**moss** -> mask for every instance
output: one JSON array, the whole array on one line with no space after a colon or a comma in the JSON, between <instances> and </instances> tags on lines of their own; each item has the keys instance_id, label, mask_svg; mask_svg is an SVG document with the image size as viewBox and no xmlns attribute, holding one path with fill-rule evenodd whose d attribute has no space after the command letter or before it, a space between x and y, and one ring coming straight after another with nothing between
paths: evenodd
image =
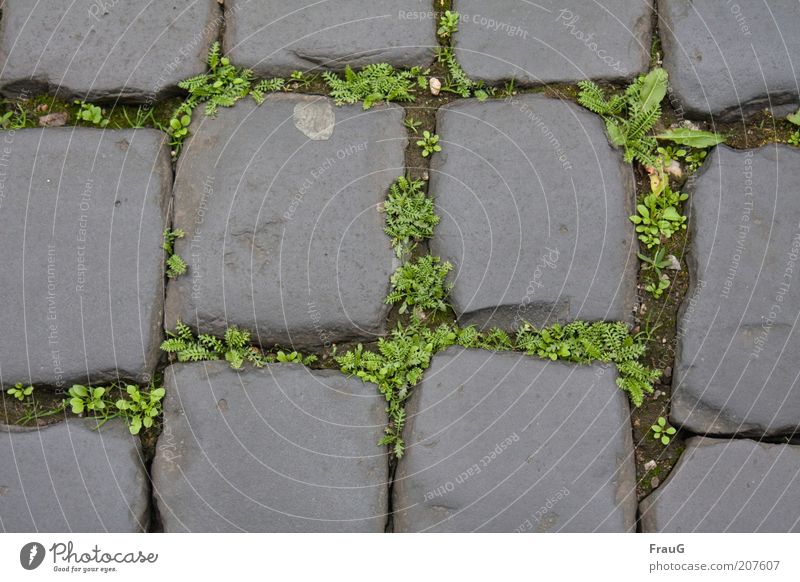
<instances>
[{"instance_id":1,"label":"moss","mask_svg":"<svg viewBox=\"0 0 800 582\"><path fill-rule=\"evenodd\" d=\"M69 116L66 125L71 126L75 125L93 127L98 127L89 122L78 120L79 105L73 102L67 102L49 95L44 94L35 96L25 100L16 99L4 100L0 109L0 115L8 111L22 112L26 119L25 127L39 127L39 118L49 114L66 112ZM103 117L110 120L106 128L118 129L135 127L137 115L144 116L148 111L144 106L120 104L114 105L101 105L103 112ZM152 115L147 115L142 124L146 127L166 127L173 111L182 100L176 98L157 103L151 108Z\"/></svg>"}]
</instances>

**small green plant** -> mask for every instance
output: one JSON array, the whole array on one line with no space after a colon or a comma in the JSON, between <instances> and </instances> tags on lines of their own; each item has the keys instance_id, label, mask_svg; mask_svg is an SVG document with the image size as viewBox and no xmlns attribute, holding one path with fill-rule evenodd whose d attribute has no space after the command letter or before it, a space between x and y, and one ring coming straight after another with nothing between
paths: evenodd
<instances>
[{"instance_id":1,"label":"small green plant","mask_svg":"<svg viewBox=\"0 0 800 582\"><path fill-rule=\"evenodd\" d=\"M651 256L645 255L641 253L638 253L638 257L647 265L647 268L653 269L658 276L661 276L662 270L672 264L672 261L664 256L666 251L665 247L659 247L655 253Z\"/></svg>"},{"instance_id":2,"label":"small green plant","mask_svg":"<svg viewBox=\"0 0 800 582\"><path fill-rule=\"evenodd\" d=\"M672 162L685 160L685 158L688 154L688 150L686 149L675 146L658 146L657 152L663 161L664 165L668 165Z\"/></svg>"},{"instance_id":3,"label":"small green plant","mask_svg":"<svg viewBox=\"0 0 800 582\"><path fill-rule=\"evenodd\" d=\"M800 146L800 129L798 129L789 137L788 142L790 145ZM797 126L800 126L800 109L796 112L788 116L787 119L789 122Z\"/></svg>"},{"instance_id":4,"label":"small green plant","mask_svg":"<svg viewBox=\"0 0 800 582\"><path fill-rule=\"evenodd\" d=\"M429 367L432 356L439 351L455 343L458 335L449 325L443 324L434 329L426 327L414 317L407 327L399 323L388 338L379 338L376 351L366 351L360 343L355 349L335 358L342 371L377 385L380 392L385 398L387 403L386 408L390 421L379 444L389 446L397 458L403 457L404 451L404 443L402 433L405 422L405 414L404 403L410 395L411 388L420 382L425 370Z\"/></svg>"},{"instance_id":5,"label":"small green plant","mask_svg":"<svg viewBox=\"0 0 800 582\"><path fill-rule=\"evenodd\" d=\"M32 396L34 390L34 386L29 386L25 387L22 383L18 383L13 387L8 389L6 393L13 397L22 402L27 398Z\"/></svg>"},{"instance_id":6,"label":"small green plant","mask_svg":"<svg viewBox=\"0 0 800 582\"><path fill-rule=\"evenodd\" d=\"M428 130L424 130L422 135L422 139L418 140L415 144L421 148L423 157L428 157L433 153L442 151L442 147L438 144L440 137L436 134L431 134Z\"/></svg>"},{"instance_id":7,"label":"small green plant","mask_svg":"<svg viewBox=\"0 0 800 582\"><path fill-rule=\"evenodd\" d=\"M179 116L172 117L169 122L169 133L171 137L171 146L175 147L179 147L187 137L189 132L189 127L191 123L191 115L187 113Z\"/></svg>"},{"instance_id":8,"label":"small green plant","mask_svg":"<svg viewBox=\"0 0 800 582\"><path fill-rule=\"evenodd\" d=\"M335 358L342 371L377 385L387 402L387 410L390 420L380 444L389 446L398 458L405 452L402 432L405 421L404 404L430 364L432 356L451 345L499 351L513 350L550 360L563 360L581 364L597 362L613 363L618 371L617 385L627 393L634 405L641 406L645 393L654 393L653 383L661 376L660 371L645 367L639 361L646 351L645 342L640 335L632 336L625 324L600 322L590 323L578 321L563 326L558 324L540 330L526 323L519 329L515 338L497 328L485 333L478 332L474 327L460 328L445 323L433 328L426 327L418 317L412 316L409 325L398 324L389 337L379 339L376 352L365 350L362 345Z\"/></svg>"},{"instance_id":9,"label":"small green plant","mask_svg":"<svg viewBox=\"0 0 800 582\"><path fill-rule=\"evenodd\" d=\"M676 434L676 429L668 425L666 419L663 417L659 417L656 424L652 425L651 429L654 439L660 440L663 445L666 446L670 443L672 436Z\"/></svg>"},{"instance_id":10,"label":"small green plant","mask_svg":"<svg viewBox=\"0 0 800 582\"><path fill-rule=\"evenodd\" d=\"M253 71L245 68L241 69L232 64L229 58L222 55L219 42L215 42L209 51L207 59L209 71L180 82L178 86L190 93L175 111L169 124L169 130L172 140L173 152L176 156L189 133L188 129L194 109L201 104L205 104L205 115L210 116L215 115L219 107L231 107L238 101L250 95L259 105L263 102L265 92L282 90L286 81L280 78L266 79L253 85L254 75Z\"/></svg>"},{"instance_id":11,"label":"small green plant","mask_svg":"<svg viewBox=\"0 0 800 582\"><path fill-rule=\"evenodd\" d=\"M468 98L473 96L480 101L484 101L490 96L494 94L494 89L486 87L482 81L475 82L470 79L463 70L458 63L451 47L438 47L437 58L439 63L446 67L448 74L442 86L441 90L458 95L464 98Z\"/></svg>"},{"instance_id":12,"label":"small green plant","mask_svg":"<svg viewBox=\"0 0 800 582\"><path fill-rule=\"evenodd\" d=\"M671 284L669 278L666 274L660 274L654 282L650 282L645 285L645 291L651 294L654 298L661 298L665 290L669 288L670 284Z\"/></svg>"},{"instance_id":13,"label":"small green plant","mask_svg":"<svg viewBox=\"0 0 800 582\"><path fill-rule=\"evenodd\" d=\"M510 98L516 94L516 81L514 76L504 85L504 87L499 96L505 98Z\"/></svg>"},{"instance_id":14,"label":"small green plant","mask_svg":"<svg viewBox=\"0 0 800 582\"><path fill-rule=\"evenodd\" d=\"M689 172L694 172L702 165L705 160L707 156L707 151L703 149L693 150L686 154L685 161Z\"/></svg>"},{"instance_id":15,"label":"small green plant","mask_svg":"<svg viewBox=\"0 0 800 582\"><path fill-rule=\"evenodd\" d=\"M18 104L13 104L13 108L7 111L0 116L0 128L7 130L12 130L21 129L29 126L26 109Z\"/></svg>"},{"instance_id":16,"label":"small green plant","mask_svg":"<svg viewBox=\"0 0 800 582\"><path fill-rule=\"evenodd\" d=\"M133 119L129 116L127 107L123 107L122 111L127 123L127 127L134 128L141 128L149 126L155 127L163 130L164 129L155 118L153 110L151 107L143 106L139 106Z\"/></svg>"},{"instance_id":17,"label":"small green plant","mask_svg":"<svg viewBox=\"0 0 800 582\"><path fill-rule=\"evenodd\" d=\"M410 116L404 120L404 126L416 134L418 133L418 129L422 124L422 122L413 118L414 117Z\"/></svg>"},{"instance_id":18,"label":"small green plant","mask_svg":"<svg viewBox=\"0 0 800 582\"><path fill-rule=\"evenodd\" d=\"M305 73L303 71L295 70L290 74L290 78L289 80L295 88L303 88L307 87L317 80L318 75Z\"/></svg>"},{"instance_id":19,"label":"small green plant","mask_svg":"<svg viewBox=\"0 0 800 582\"><path fill-rule=\"evenodd\" d=\"M680 192L675 192L670 188L669 179L661 163L657 162L658 167L651 167L651 192L644 197L641 203L636 205L637 214L631 216L630 220L636 225L639 240L649 249L661 244L662 237L668 239L679 230L685 230L687 218L678 211L679 204L688 199L688 195Z\"/></svg>"},{"instance_id":20,"label":"small green plant","mask_svg":"<svg viewBox=\"0 0 800 582\"><path fill-rule=\"evenodd\" d=\"M93 388L75 384L67 391L70 397L69 403L74 414L81 415L85 412L91 412L95 416L99 416L104 418L108 418L108 410L107 389L103 387L95 387Z\"/></svg>"},{"instance_id":21,"label":"small green plant","mask_svg":"<svg viewBox=\"0 0 800 582\"><path fill-rule=\"evenodd\" d=\"M392 245L398 258L410 254L421 240L432 237L435 227L439 222L439 218L435 211L433 200L427 196L423 190L425 184L421 181L414 181L400 176L390 188L389 194L383 208L386 215L386 223L385 232L392 240Z\"/></svg>"},{"instance_id":22,"label":"small green plant","mask_svg":"<svg viewBox=\"0 0 800 582\"><path fill-rule=\"evenodd\" d=\"M654 136L659 140L666 140L681 145L698 149L702 149L715 146L725 141L725 136L712 132L686 128L669 129Z\"/></svg>"},{"instance_id":23,"label":"small green plant","mask_svg":"<svg viewBox=\"0 0 800 582\"><path fill-rule=\"evenodd\" d=\"M604 117L609 138L614 145L624 148L626 162L638 161L644 165L651 167L656 164L655 155L657 144L656 138L649 133L661 116L660 104L666 94L668 75L662 68L655 68L646 75L641 75L625 91L622 95L613 95L609 100L598 85L590 81L582 81L578 83L580 90L578 102L588 109Z\"/></svg>"},{"instance_id":24,"label":"small green plant","mask_svg":"<svg viewBox=\"0 0 800 582\"><path fill-rule=\"evenodd\" d=\"M278 351L274 359L279 363L299 363L307 366L314 363L318 358L314 355L303 356L300 352L294 351L290 352Z\"/></svg>"},{"instance_id":25,"label":"small green plant","mask_svg":"<svg viewBox=\"0 0 800 582\"><path fill-rule=\"evenodd\" d=\"M250 345L250 335L248 331L239 329L235 326L227 328L223 340L208 334L200 334L196 338L190 328L178 320L175 332L167 332L168 338L161 345L161 350L175 354L179 362L190 362L220 360L225 359L233 369L240 369L246 361L257 367L263 367L268 361L259 348Z\"/></svg>"},{"instance_id":26,"label":"small green plant","mask_svg":"<svg viewBox=\"0 0 800 582\"><path fill-rule=\"evenodd\" d=\"M410 307L416 312L437 311L445 311L447 307L446 298L452 286L446 282L447 273L454 267L448 262L441 262L439 258L431 255L427 255L410 261L399 267L391 277L392 288L386 299L386 303L391 304L400 303L399 313L403 315Z\"/></svg>"},{"instance_id":27,"label":"small green plant","mask_svg":"<svg viewBox=\"0 0 800 582\"><path fill-rule=\"evenodd\" d=\"M609 138L614 145L624 148L626 162L637 161L649 168L658 166L657 154L658 140L665 140L682 145L699 149L707 148L725 141L725 137L712 132L683 128L669 130L653 136L652 130L661 117L661 102L666 95L668 78L667 72L660 68L655 68L647 74L639 76L622 94L616 94L608 98L602 88L590 81L582 81L578 83L579 89L578 102L586 108L602 116L605 122Z\"/></svg>"},{"instance_id":28,"label":"small green plant","mask_svg":"<svg viewBox=\"0 0 800 582\"><path fill-rule=\"evenodd\" d=\"M356 74L348 65L345 69L343 78L332 72L323 72L323 77L329 88L331 97L335 100L337 105L350 104L363 100L363 109L368 110L375 104L381 102L411 102L415 100L415 86L425 86L426 82L422 71L418 66L407 71L395 70L391 65L384 63L368 65Z\"/></svg>"},{"instance_id":29,"label":"small green plant","mask_svg":"<svg viewBox=\"0 0 800 582\"><path fill-rule=\"evenodd\" d=\"M136 436L143 428L148 429L153 426L155 418L162 412L162 400L165 394L164 388L155 388L152 384L146 392L140 392L139 387L132 385L126 386L127 399L123 398L119 399L115 402L115 407L126 420L131 434Z\"/></svg>"},{"instance_id":30,"label":"small green plant","mask_svg":"<svg viewBox=\"0 0 800 582\"><path fill-rule=\"evenodd\" d=\"M168 278L175 278L184 274L187 272L188 266L181 256L174 252L174 241L182 238L186 235L182 229L165 229L163 236L163 248L167 255L166 264L166 274Z\"/></svg>"},{"instance_id":31,"label":"small green plant","mask_svg":"<svg viewBox=\"0 0 800 582\"><path fill-rule=\"evenodd\" d=\"M265 79L260 81L254 86L252 88L249 93L256 103L260 105L264 102L265 94L270 93L278 92L285 89L285 80L282 78L272 78L270 79Z\"/></svg>"},{"instance_id":32,"label":"small green plant","mask_svg":"<svg viewBox=\"0 0 800 582\"><path fill-rule=\"evenodd\" d=\"M648 268L653 270L655 274L655 281L646 284L645 290L650 293L656 298L660 298L665 290L670 287L670 281L668 276L663 273L663 269L672 264L672 261L664 257L666 250L663 246L659 246L655 253L651 257L638 252L638 257L643 261Z\"/></svg>"},{"instance_id":33,"label":"small green plant","mask_svg":"<svg viewBox=\"0 0 800 582\"><path fill-rule=\"evenodd\" d=\"M79 110L77 114L77 120L87 122L101 127L105 127L109 124L109 119L104 117L102 108L96 105L90 104L79 100L74 103L79 106Z\"/></svg>"},{"instance_id":34,"label":"small green plant","mask_svg":"<svg viewBox=\"0 0 800 582\"><path fill-rule=\"evenodd\" d=\"M437 31L438 36L444 39L450 39L456 31L457 33L460 16L457 11L446 10L440 17L439 24Z\"/></svg>"}]
</instances>

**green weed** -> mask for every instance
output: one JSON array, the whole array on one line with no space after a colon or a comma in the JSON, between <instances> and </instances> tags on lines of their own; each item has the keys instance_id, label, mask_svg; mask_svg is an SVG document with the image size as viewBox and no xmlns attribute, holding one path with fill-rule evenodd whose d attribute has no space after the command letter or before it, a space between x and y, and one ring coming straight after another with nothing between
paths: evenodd
<instances>
[{"instance_id":1,"label":"green weed","mask_svg":"<svg viewBox=\"0 0 800 582\"><path fill-rule=\"evenodd\" d=\"M186 235L182 229L165 229L163 236L163 242L162 246L167 255L166 264L166 274L168 278L175 278L186 273L188 269L188 266L181 256L174 252L174 241L182 238Z\"/></svg>"},{"instance_id":2,"label":"green weed","mask_svg":"<svg viewBox=\"0 0 800 582\"><path fill-rule=\"evenodd\" d=\"M414 181L400 176L390 188L389 194L383 208L386 215L386 223L385 232L392 240L392 245L398 258L410 254L421 240L432 237L435 227L441 219L435 214L434 201L423 192L424 182L420 181Z\"/></svg>"},{"instance_id":3,"label":"green weed","mask_svg":"<svg viewBox=\"0 0 800 582\"><path fill-rule=\"evenodd\" d=\"M153 426L155 418L162 412L162 400L165 394L164 388L155 388L152 384L148 390L142 393L136 385L126 385L127 399L123 398L116 400L115 406L120 416L126 419L131 435L137 435L143 428L148 429Z\"/></svg>"},{"instance_id":4,"label":"green weed","mask_svg":"<svg viewBox=\"0 0 800 582\"><path fill-rule=\"evenodd\" d=\"M442 151L442 148L439 144L439 136L435 134L431 134L427 129L423 133L422 138L416 142L416 145L421 148L423 157L427 157L434 153Z\"/></svg>"},{"instance_id":5,"label":"green weed","mask_svg":"<svg viewBox=\"0 0 800 582\"><path fill-rule=\"evenodd\" d=\"M439 258L431 255L427 255L410 261L399 267L391 277L392 288L386 299L386 303L391 304L400 303L399 314L406 313L410 307L414 313L432 311L445 311L449 307L445 300L452 286L446 282L447 273L454 267L448 262L442 263Z\"/></svg>"},{"instance_id":6,"label":"green weed","mask_svg":"<svg viewBox=\"0 0 800 582\"><path fill-rule=\"evenodd\" d=\"M283 89L286 81L280 78L267 79L254 83L254 74L252 70L234 66L228 57L222 55L219 43L215 42L212 46L207 57L208 72L182 81L177 85L188 92L188 96L175 111L169 123L169 131L171 136L174 156L178 154L187 135L192 113L199 105L204 104L206 116L214 116L220 107L232 107L238 101L248 96L252 97L259 105L263 102L265 93Z\"/></svg>"},{"instance_id":7,"label":"green weed","mask_svg":"<svg viewBox=\"0 0 800 582\"><path fill-rule=\"evenodd\" d=\"M275 354L266 354L257 347L250 345L250 332L232 326L227 329L222 339L206 334L201 334L196 337L188 326L178 321L174 332L167 332L168 339L161 343L161 350L171 354L175 354L179 362L189 362L223 360L227 361L233 369L241 369L246 361L258 369L269 363L299 363L305 365L309 365L318 359L313 355L306 356L296 351L289 352L279 351Z\"/></svg>"},{"instance_id":8,"label":"green weed","mask_svg":"<svg viewBox=\"0 0 800 582\"><path fill-rule=\"evenodd\" d=\"M15 386L7 390L7 394L13 397L22 402L27 398L32 396L34 390L34 386L29 386L25 387L22 383L17 383Z\"/></svg>"},{"instance_id":9,"label":"green weed","mask_svg":"<svg viewBox=\"0 0 800 582\"><path fill-rule=\"evenodd\" d=\"M456 31L457 33L460 16L457 11L446 10L440 17L439 24L437 31L438 36L443 39L450 39Z\"/></svg>"},{"instance_id":10,"label":"green weed","mask_svg":"<svg viewBox=\"0 0 800 582\"><path fill-rule=\"evenodd\" d=\"M651 430L653 434L653 438L660 441L664 446L669 444L672 436L676 434L676 429L668 425L666 419L663 417L659 417L656 424L651 426Z\"/></svg>"},{"instance_id":11,"label":"green weed","mask_svg":"<svg viewBox=\"0 0 800 582\"><path fill-rule=\"evenodd\" d=\"M337 105L352 104L362 100L364 110L370 109L374 104L381 102L414 102L416 87L423 87L428 85L423 72L420 67L415 67L408 71L396 70L389 64L382 63L369 65L356 73L348 65L345 69L343 77L331 72L326 72L322 75L330 90L330 95L335 101Z\"/></svg>"},{"instance_id":12,"label":"green weed","mask_svg":"<svg viewBox=\"0 0 800 582\"><path fill-rule=\"evenodd\" d=\"M101 127L106 127L110 120L104 116L104 113L101 107L81 101L75 101L75 104L79 106L79 110L77 114L77 119Z\"/></svg>"}]
</instances>

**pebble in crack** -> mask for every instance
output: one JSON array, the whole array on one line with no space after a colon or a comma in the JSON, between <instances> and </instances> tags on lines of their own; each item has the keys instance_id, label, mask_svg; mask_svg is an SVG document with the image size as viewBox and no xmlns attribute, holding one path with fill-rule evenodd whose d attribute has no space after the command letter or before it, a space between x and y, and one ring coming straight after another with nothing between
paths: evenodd
<instances>
[{"instance_id":1,"label":"pebble in crack","mask_svg":"<svg viewBox=\"0 0 800 582\"><path fill-rule=\"evenodd\" d=\"M329 101L323 98L317 98L310 101L301 102L296 104L293 111L293 120L296 128L310 139L316 141L327 140L332 136L335 124L335 114L332 106Z\"/></svg>"}]
</instances>

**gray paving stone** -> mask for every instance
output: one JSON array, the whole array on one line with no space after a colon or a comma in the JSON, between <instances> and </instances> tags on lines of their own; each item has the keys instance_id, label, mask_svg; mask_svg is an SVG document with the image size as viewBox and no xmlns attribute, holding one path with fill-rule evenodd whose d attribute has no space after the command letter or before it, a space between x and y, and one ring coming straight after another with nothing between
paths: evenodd
<instances>
[{"instance_id":1,"label":"gray paving stone","mask_svg":"<svg viewBox=\"0 0 800 582\"><path fill-rule=\"evenodd\" d=\"M632 440L627 399L615 385L616 370L598 366L584 367L544 361L517 354L451 348L436 356L408 404L405 434L407 450L398 467L394 490L395 531L591 532L596 531L633 531L636 499Z\"/></svg>"},{"instance_id":2,"label":"gray paving stone","mask_svg":"<svg viewBox=\"0 0 800 582\"><path fill-rule=\"evenodd\" d=\"M95 430L96 422L73 417L66 421L38 429L24 429L0 425L0 505L0 532L109 532L132 533L145 531L149 520L149 481L141 459L140 440L130 434L123 421L118 419L107 422L100 430Z\"/></svg>"},{"instance_id":3,"label":"gray paving stone","mask_svg":"<svg viewBox=\"0 0 800 582\"><path fill-rule=\"evenodd\" d=\"M691 194L691 249L689 261L691 283L680 314L671 416L673 421L701 434L777 435L794 433L800 426L800 366L797 361L800 345L796 319L800 316L800 285L796 284L800 243L800 149L772 145L752 151L736 151L721 145L709 156Z\"/></svg>"},{"instance_id":4,"label":"gray paving stone","mask_svg":"<svg viewBox=\"0 0 800 582\"><path fill-rule=\"evenodd\" d=\"M226 362L176 364L166 370L165 385L168 389L164 410L164 429L159 438L153 469L154 490L165 531L341 532L384 532L388 508L388 459L385 448L377 446L386 422L385 403L375 387L335 371L313 371L296 364L274 364L262 369L231 370Z\"/></svg>"},{"instance_id":5,"label":"gray paving stone","mask_svg":"<svg viewBox=\"0 0 800 582\"><path fill-rule=\"evenodd\" d=\"M795 109L800 102L797 73L800 56L800 39L796 33L800 26L800 11L795 0L764 1L745 3L719 2L715 0L659 0L660 33L664 52L664 66L669 74L676 107L688 116L706 118L713 116L717 121L734 120L770 106L776 115L784 115Z\"/></svg>"},{"instance_id":6,"label":"gray paving stone","mask_svg":"<svg viewBox=\"0 0 800 582\"><path fill-rule=\"evenodd\" d=\"M800 532L800 446L759 443L749 440L722 440L696 437L687 441L687 448L663 485L640 503L641 524L643 532L701 532L708 533L731 532L751 533L770 532Z\"/></svg>"},{"instance_id":7,"label":"gray paving stone","mask_svg":"<svg viewBox=\"0 0 800 582\"><path fill-rule=\"evenodd\" d=\"M231 324L257 332L255 337L265 344L325 345L348 338L373 339L385 329L388 306L383 303L396 262L384 229L384 215L377 210L393 181L404 172L404 149L407 141L401 108L380 106L364 112L359 105L335 108L327 98L295 95L273 95L260 107L246 100L208 120L199 112L192 126L198 128L182 153L175 185L175 224L186 231L186 237L175 246L191 265L189 274L170 283L167 302L167 326L171 328L178 317L205 332L220 334Z\"/></svg>"},{"instance_id":8,"label":"gray paving stone","mask_svg":"<svg viewBox=\"0 0 800 582\"><path fill-rule=\"evenodd\" d=\"M5 0L0 25L0 60L3 64L0 85L4 93L14 95L31 95L41 91L56 92L59 97L93 100L121 99L131 101L145 101L162 98L176 92L179 81L206 71L205 58L223 20L218 0L161 0L144 5L140 2L51 0L47 2L31 2L27 0Z\"/></svg>"},{"instance_id":9,"label":"gray paving stone","mask_svg":"<svg viewBox=\"0 0 800 582\"><path fill-rule=\"evenodd\" d=\"M417 0L372 0L368 2L319 2L315 0L296 0L290 3L279 0L227 0L228 9L224 39L225 50L230 52L236 62L248 67L265 76L288 76L293 70L342 70L348 63L354 68L385 62L398 67L427 66L432 62L438 42L436 36L436 23L430 3L422 3Z\"/></svg>"},{"instance_id":10,"label":"gray paving stone","mask_svg":"<svg viewBox=\"0 0 800 582\"><path fill-rule=\"evenodd\" d=\"M571 104L530 94L508 101L463 101L438 110L437 129L444 151L433 158L430 188L442 218L431 244L432 251L456 265L455 287L450 298L461 323L492 324L515 329L523 319L539 325L556 320L631 320L636 276L635 236L630 217L635 191L631 169L608 143L600 118Z\"/></svg>"},{"instance_id":11,"label":"gray paving stone","mask_svg":"<svg viewBox=\"0 0 800 582\"><path fill-rule=\"evenodd\" d=\"M164 256L161 245L173 175L163 133L153 130L98 130L86 128L25 129L3 134L0 189L0 289L4 307L0 311L0 377L6 387L20 381L64 388L74 381L100 383L121 378L147 382L158 360L162 332Z\"/></svg>"},{"instance_id":12,"label":"gray paving stone","mask_svg":"<svg viewBox=\"0 0 800 582\"><path fill-rule=\"evenodd\" d=\"M473 79L480 79L493 83L515 78L521 85L561 82L573 82L584 79L607 80L629 79L647 69L650 54L652 7L642 0L607 0L602 3L546 0L534 3L515 0L495 0L491 3L480 0L458 0L454 5L462 16L455 39L456 55L465 72Z\"/></svg>"}]
</instances>

